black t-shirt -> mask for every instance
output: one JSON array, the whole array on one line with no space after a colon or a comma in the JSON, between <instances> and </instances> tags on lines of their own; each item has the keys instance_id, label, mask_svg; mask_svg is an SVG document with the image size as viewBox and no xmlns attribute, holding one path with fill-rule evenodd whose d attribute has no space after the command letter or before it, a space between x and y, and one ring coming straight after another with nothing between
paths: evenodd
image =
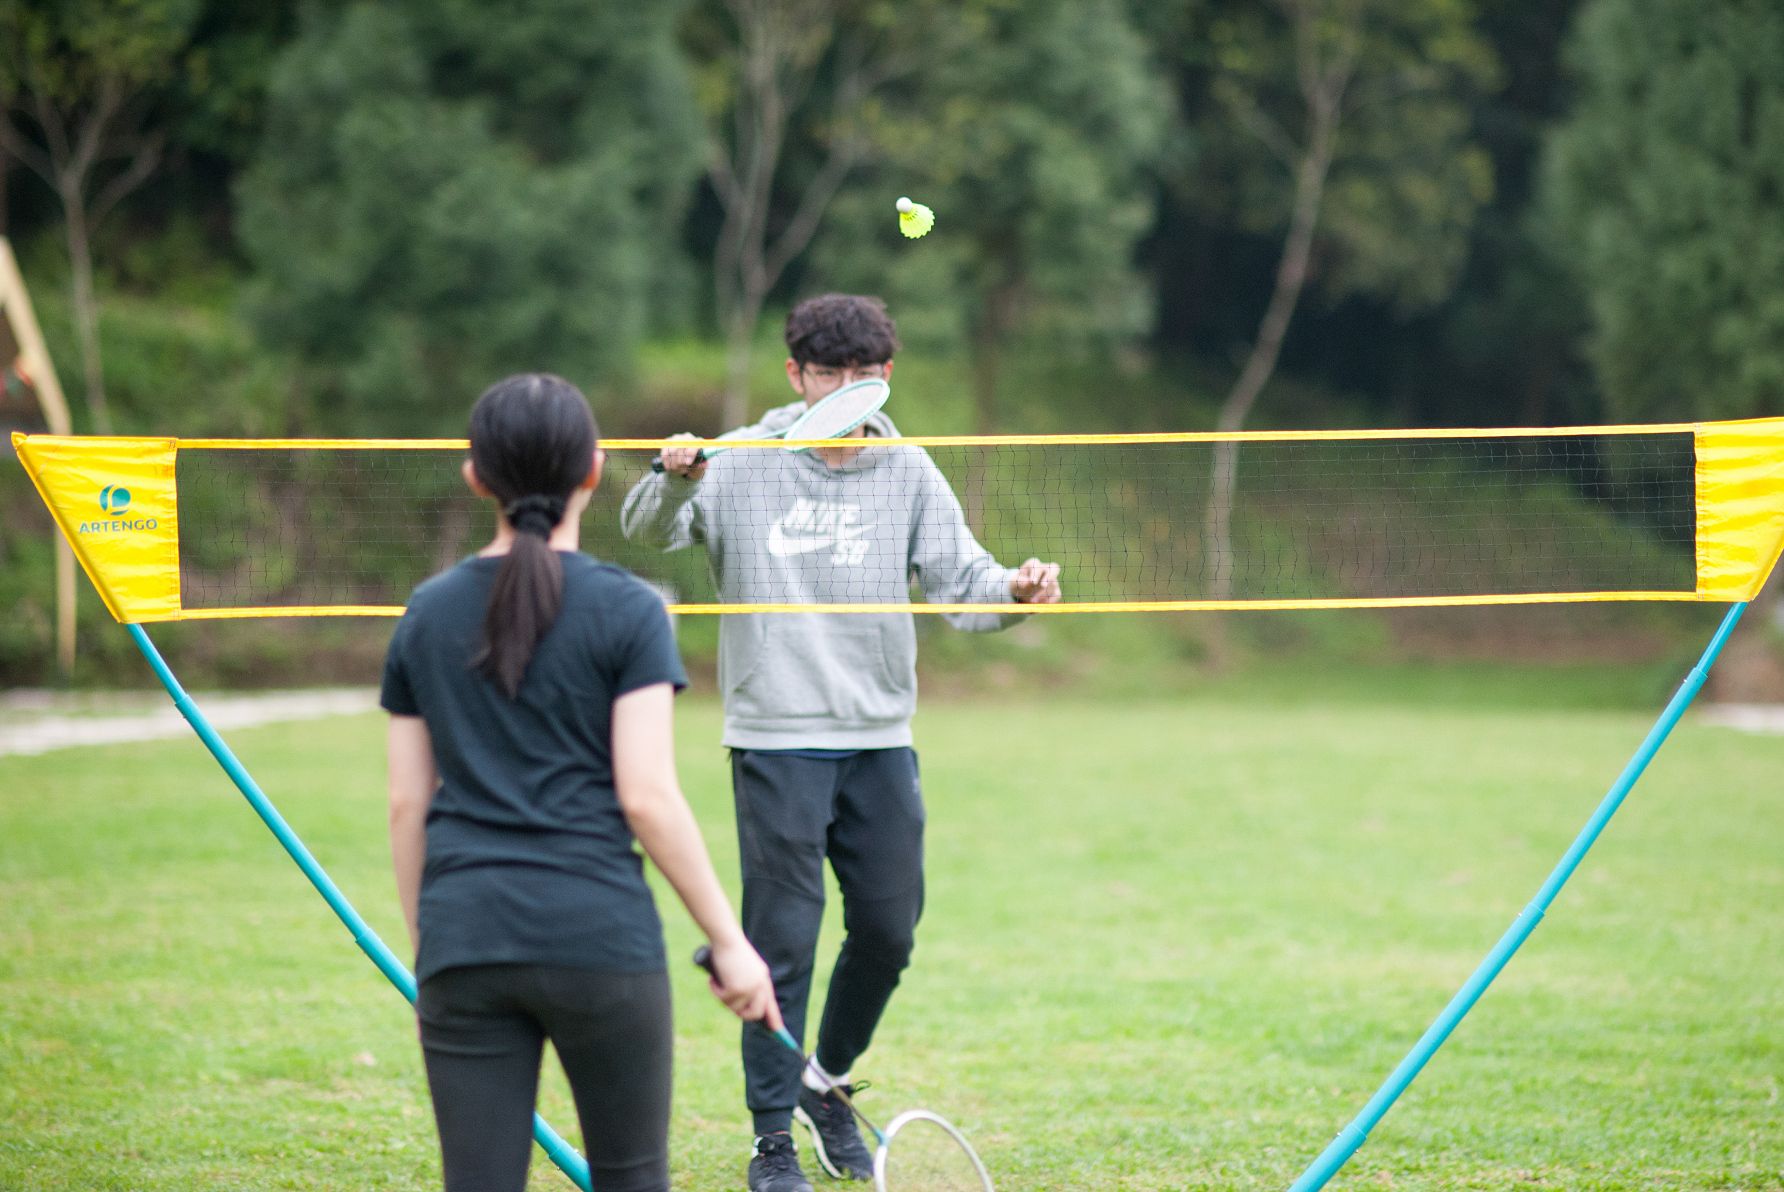
<instances>
[{"instance_id":1,"label":"black t-shirt","mask_svg":"<svg viewBox=\"0 0 1784 1192\"><path fill-rule=\"evenodd\" d=\"M661 598L626 570L574 552L558 552L565 578L561 613L536 650L514 701L470 666L481 645L483 617L501 558L472 558L418 586L392 637L384 673L381 704L390 713L423 717L428 727L441 783L427 815L417 980L454 966L518 963L625 972L660 971L665 965L661 926L613 786L610 713L617 697L657 683L687 684Z\"/></svg>"}]
</instances>

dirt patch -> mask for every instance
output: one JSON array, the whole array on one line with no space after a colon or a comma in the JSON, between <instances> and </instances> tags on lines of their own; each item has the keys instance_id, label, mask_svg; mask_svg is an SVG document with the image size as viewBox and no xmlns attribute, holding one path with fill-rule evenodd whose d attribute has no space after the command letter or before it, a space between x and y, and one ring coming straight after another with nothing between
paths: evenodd
<instances>
[{"instance_id":1,"label":"dirt patch","mask_svg":"<svg viewBox=\"0 0 1784 1192\"><path fill-rule=\"evenodd\" d=\"M165 696L158 693L116 693L101 697L32 691L10 692L0 702L0 755L34 755L67 748L174 738L193 732L189 724ZM376 692L368 687L259 693L251 695L197 694L193 700L219 731L279 722L366 713L377 708Z\"/></svg>"}]
</instances>

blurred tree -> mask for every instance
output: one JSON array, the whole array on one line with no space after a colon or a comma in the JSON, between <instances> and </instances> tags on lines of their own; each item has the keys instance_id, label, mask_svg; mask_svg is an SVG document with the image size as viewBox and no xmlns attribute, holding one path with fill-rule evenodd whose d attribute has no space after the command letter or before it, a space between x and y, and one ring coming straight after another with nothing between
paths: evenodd
<instances>
[{"instance_id":1,"label":"blurred tree","mask_svg":"<svg viewBox=\"0 0 1784 1192\"><path fill-rule=\"evenodd\" d=\"M981 434L997 429L1000 380L1007 350L1020 335L1045 340L1053 351L1126 340L1146 332L1151 303L1144 280L1132 265L1137 242L1149 225L1171 99L1154 60L1119 0L973 0L955 5L948 27L932 41L923 69L890 90L872 114L873 165L843 199L820 254L819 271L826 279L887 294L903 327L929 339L962 341L970 348L975 421ZM936 210L936 229L919 242L899 236L893 200L905 193Z\"/></svg>"},{"instance_id":2,"label":"blurred tree","mask_svg":"<svg viewBox=\"0 0 1784 1192\"><path fill-rule=\"evenodd\" d=\"M763 305L788 268L809 246L839 188L870 152L865 125L884 88L923 65L949 21L935 0L707 0L692 11L684 27L684 44L696 68L699 94L707 122L706 174L723 215L712 259L716 313L727 348L722 425L735 426L746 418L750 360Z\"/></svg>"},{"instance_id":3,"label":"blurred tree","mask_svg":"<svg viewBox=\"0 0 1784 1192\"><path fill-rule=\"evenodd\" d=\"M1405 311L1427 306L1448 296L1464 261L1470 224L1492 192L1491 162L1469 136L1472 99L1497 79L1498 60L1475 30L1469 0L1277 0L1267 6L1230 2L1191 17L1204 31L1181 42L1203 61L1208 98L1190 97L1200 156L1188 179L1202 208L1239 228L1282 235L1273 288L1238 376L1220 405L1217 429L1241 431L1275 369L1288 328L1306 285L1313 278L1330 298L1353 292L1382 295ZM1231 520L1237 481L1238 443L1216 445L1204 529L1204 552L1212 562L1209 598L1231 598L1233 576L1219 561L1231 556Z\"/></svg>"},{"instance_id":4,"label":"blurred tree","mask_svg":"<svg viewBox=\"0 0 1784 1192\"><path fill-rule=\"evenodd\" d=\"M71 272L71 291L82 361L84 399L96 431L109 434L112 423L105 392L92 247L93 232L122 199L149 179L160 162L167 131L159 104L165 86L174 80L201 9L200 0L138 0L129 4L95 0L0 0L0 104L0 149L39 176L54 191L62 211Z\"/></svg>"},{"instance_id":5,"label":"blurred tree","mask_svg":"<svg viewBox=\"0 0 1784 1192\"><path fill-rule=\"evenodd\" d=\"M246 163L256 148L267 107L267 91L278 54L297 35L300 0L260 0L248 6L233 0L205 0L188 52L182 61L179 82L180 118L173 135L182 144L232 163Z\"/></svg>"},{"instance_id":6,"label":"blurred tree","mask_svg":"<svg viewBox=\"0 0 1784 1192\"><path fill-rule=\"evenodd\" d=\"M1568 49L1579 90L1578 103L1549 143L1541 198L1552 251L1570 265L1587 297L1593 325L1587 349L1614 416L1639 421L1784 415L1784 9L1773 0L1733 0L1708 6L1677 0L1593 0L1581 12Z\"/></svg>"},{"instance_id":7,"label":"blurred tree","mask_svg":"<svg viewBox=\"0 0 1784 1192\"><path fill-rule=\"evenodd\" d=\"M1473 25L1500 63L1498 86L1456 93L1468 106L1468 140L1489 155L1493 196L1473 220L1464 266L1445 301L1410 309L1387 294L1349 289L1335 296L1320 283L1325 250L1316 236L1314 279L1296 310L1277 365L1278 372L1342 395L1343 407L1374 425L1580 424L1599 418L1596 386L1579 346L1587 316L1582 296L1533 233L1530 216L1540 147L1569 103L1560 50L1579 0L1521 0L1516 4L1478 5ZM1158 224L1143 243L1141 261L1158 291L1152 342L1163 359L1175 360L1224 394L1249 350L1273 285L1283 235L1246 232L1219 197L1223 179L1201 179L1199 168L1210 135L1223 133L1209 88L1213 70L1204 21L1178 5L1151 5L1135 0L1136 13L1183 96L1187 128L1160 197ZM1306 425L1344 415L1323 410L1285 410L1267 393L1272 422Z\"/></svg>"},{"instance_id":8,"label":"blurred tree","mask_svg":"<svg viewBox=\"0 0 1784 1192\"><path fill-rule=\"evenodd\" d=\"M1527 426L1591 422L1598 417L1596 390L1577 346L1585 316L1581 297L1530 218L1541 147L1551 127L1565 109L1568 91L1561 66L1561 44L1579 0L1537 0L1523 5L1484 7L1477 24L1503 63L1504 87L1481 98L1472 120L1476 139L1493 159L1494 197L1475 222L1468 262L1449 300L1399 328L1400 343L1386 345L1398 358L1400 418L1467 425L1495 422Z\"/></svg>"},{"instance_id":9,"label":"blurred tree","mask_svg":"<svg viewBox=\"0 0 1784 1192\"><path fill-rule=\"evenodd\" d=\"M505 372L551 369L584 384L624 374L645 321L655 271L664 268L698 158L698 122L674 37L679 5L531 0L496 8L473 0L403 0L308 9L300 36L276 62L261 149L240 188L240 234L259 275L253 305L265 338L296 353L324 424L339 432L433 433L460 426L468 397Z\"/></svg>"}]
</instances>

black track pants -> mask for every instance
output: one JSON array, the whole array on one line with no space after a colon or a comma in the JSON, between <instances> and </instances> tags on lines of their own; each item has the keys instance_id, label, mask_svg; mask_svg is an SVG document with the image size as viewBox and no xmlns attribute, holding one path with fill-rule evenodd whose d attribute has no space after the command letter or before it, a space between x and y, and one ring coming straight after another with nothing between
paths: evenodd
<instances>
[{"instance_id":1,"label":"black track pants","mask_svg":"<svg viewBox=\"0 0 1784 1192\"><path fill-rule=\"evenodd\" d=\"M523 1192L533 1148L532 1121L544 1041L549 1037L563 1064L575 1100L595 1192L664 1192L668 1187L667 1133L671 1094L672 1029L667 973L610 973L537 965L493 965L452 968L437 973L420 986L417 1007L424 1058L441 1141L446 1192Z\"/></svg>"},{"instance_id":2,"label":"black track pants","mask_svg":"<svg viewBox=\"0 0 1784 1192\"><path fill-rule=\"evenodd\" d=\"M843 900L846 937L833 972L817 1039L816 1059L829 1073L845 1073L864 1052L909 959L923 902L923 809L916 754L909 747L863 751L842 759L812 758L765 751L733 750L732 765L743 880L743 926L748 937L769 965L788 1031L802 1042L825 897L823 866L827 857L836 875ZM758 1133L787 1128L799 1092L799 1059L762 1031L746 1027L742 1036L747 1099Z\"/></svg>"}]
</instances>

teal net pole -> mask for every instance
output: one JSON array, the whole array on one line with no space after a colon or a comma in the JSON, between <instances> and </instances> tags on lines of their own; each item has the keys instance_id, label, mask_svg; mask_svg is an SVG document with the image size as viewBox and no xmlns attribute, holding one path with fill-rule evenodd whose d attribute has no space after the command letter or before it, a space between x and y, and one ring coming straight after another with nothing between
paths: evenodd
<instances>
[{"instance_id":1,"label":"teal net pole","mask_svg":"<svg viewBox=\"0 0 1784 1192\"><path fill-rule=\"evenodd\" d=\"M287 823L180 684L140 624L125 625L175 705L222 768L325 901L350 931L354 941L412 1005L416 998L416 985L412 974L360 916ZM584 1158L535 1112L533 1119L534 1138L558 1167L585 1192L591 1190L589 1168Z\"/></svg>"},{"instance_id":2,"label":"teal net pole","mask_svg":"<svg viewBox=\"0 0 1784 1192\"><path fill-rule=\"evenodd\" d=\"M1532 932L1695 697L1746 607L1745 602L1732 605L1703 653L1604 799L1534 898L1371 1099L1292 1185L1289 1192L1315 1192L1323 1187L1364 1143L1369 1133L1402 1094Z\"/></svg>"}]
</instances>

